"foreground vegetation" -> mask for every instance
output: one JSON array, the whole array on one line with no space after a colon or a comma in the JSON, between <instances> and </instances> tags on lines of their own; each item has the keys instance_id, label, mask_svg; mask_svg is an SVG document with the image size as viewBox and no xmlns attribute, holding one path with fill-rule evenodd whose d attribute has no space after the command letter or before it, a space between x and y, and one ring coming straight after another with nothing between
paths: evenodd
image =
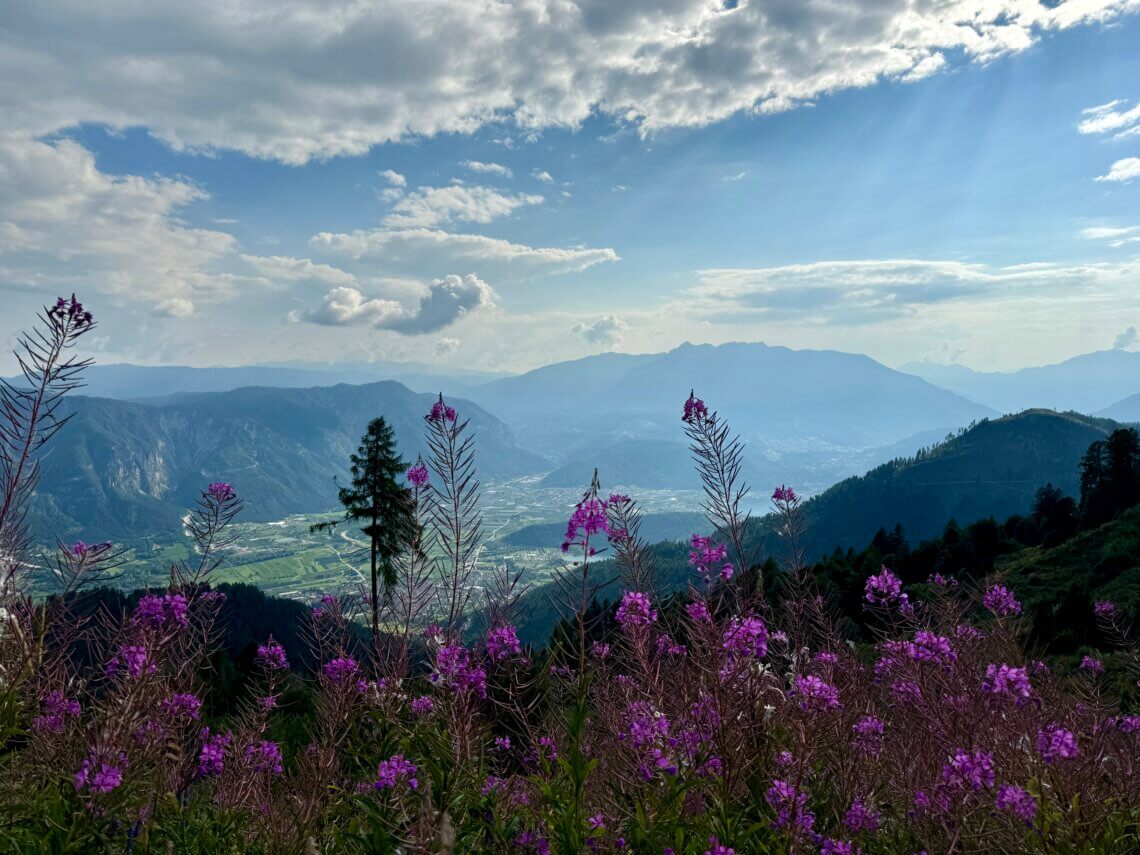
<instances>
[{"instance_id":1,"label":"foreground vegetation","mask_svg":"<svg viewBox=\"0 0 1140 855\"><path fill-rule=\"evenodd\" d=\"M1124 852L1140 846L1140 718L1120 702L1121 674L1135 684L1140 664L1124 608L1107 600L1090 605L1105 652L1089 652L1071 669L1031 653L1031 612L996 560L974 579L933 565L918 579L920 558L892 542L894 567L865 565L855 583L838 574L830 590L804 556L804 511L793 489L781 485L771 495L782 544L780 561L762 563L742 511L741 446L722 419L693 394L681 414L706 491L710 535L694 535L688 550L689 583L682 597L663 598L658 557L639 534L640 511L630 496L603 494L596 476L567 523L558 595L566 619L541 654L518 642L518 577L500 573L479 603L471 601L480 530L473 438L465 421L441 398L423 418L431 458L413 468L407 483L410 513L382 593L324 597L307 610L295 639L262 638L250 652L246 679L233 679L217 656L231 629L225 592L211 586L242 500L224 481L208 485L186 523L197 549L172 567L169 586L126 601L81 594L117 560L112 544L61 544L52 562L59 594L44 600L27 597L20 583L33 558L22 511L35 484L36 453L60 427L52 407L77 381L82 366L68 352L93 323L74 298L51 307L23 351L28 389L6 389L0 546L4 576L0 671L0 848L13 852L605 852L700 853ZM1097 532L1131 514L1097 494ZM1078 517L1052 548L1082 548ZM616 609L597 605L613 589Z\"/></svg>"}]
</instances>

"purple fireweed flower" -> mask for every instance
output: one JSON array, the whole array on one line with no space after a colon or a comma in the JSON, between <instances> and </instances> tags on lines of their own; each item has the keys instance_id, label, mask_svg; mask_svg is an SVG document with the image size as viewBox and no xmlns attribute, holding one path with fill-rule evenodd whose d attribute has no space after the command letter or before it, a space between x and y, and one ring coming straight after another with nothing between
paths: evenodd
<instances>
[{"instance_id":1,"label":"purple fireweed flower","mask_svg":"<svg viewBox=\"0 0 1140 855\"><path fill-rule=\"evenodd\" d=\"M879 574L868 577L865 584L865 600L872 605L888 606L899 599L901 588L901 580L886 567L882 566Z\"/></svg>"},{"instance_id":2,"label":"purple fireweed flower","mask_svg":"<svg viewBox=\"0 0 1140 855\"><path fill-rule=\"evenodd\" d=\"M1122 732L1127 734L1140 733L1140 715L1129 715L1116 718L1113 723L1116 728Z\"/></svg>"},{"instance_id":3,"label":"purple fireweed flower","mask_svg":"<svg viewBox=\"0 0 1140 855\"><path fill-rule=\"evenodd\" d=\"M562 552L568 552L571 546L580 545L585 546L589 537L600 532L608 534L609 530L606 502L595 497L587 497L578 503L567 524L566 534L561 546Z\"/></svg>"},{"instance_id":4,"label":"purple fireweed flower","mask_svg":"<svg viewBox=\"0 0 1140 855\"><path fill-rule=\"evenodd\" d=\"M694 567L706 582L715 574L723 580L727 580L732 577L734 570L733 565L727 561L727 549L724 545L712 543L711 538L695 534L691 538L691 548L689 556L689 564Z\"/></svg>"},{"instance_id":5,"label":"purple fireweed flower","mask_svg":"<svg viewBox=\"0 0 1140 855\"><path fill-rule=\"evenodd\" d=\"M844 816L844 825L853 834L858 834L864 831L874 832L878 830L880 822L880 815L874 808L867 805L861 800L855 799Z\"/></svg>"},{"instance_id":6,"label":"purple fireweed flower","mask_svg":"<svg viewBox=\"0 0 1140 855\"><path fill-rule=\"evenodd\" d=\"M1119 610L1115 603L1108 601L1097 601L1094 605L1094 612L1096 617L1107 620L1111 620L1118 616Z\"/></svg>"},{"instance_id":7,"label":"purple fireweed flower","mask_svg":"<svg viewBox=\"0 0 1140 855\"><path fill-rule=\"evenodd\" d=\"M160 709L165 717L172 720L199 720L202 702L196 695L189 693L179 693L161 700Z\"/></svg>"},{"instance_id":8,"label":"purple fireweed flower","mask_svg":"<svg viewBox=\"0 0 1140 855\"><path fill-rule=\"evenodd\" d=\"M81 792L85 791L91 794L104 794L112 792L122 784L122 768L108 763L90 755L83 760L74 780L76 790Z\"/></svg>"},{"instance_id":9,"label":"purple fireweed flower","mask_svg":"<svg viewBox=\"0 0 1140 855\"><path fill-rule=\"evenodd\" d=\"M428 422L437 423L455 422L457 418L457 414L455 409L445 404L442 396L434 403L429 414L425 418Z\"/></svg>"},{"instance_id":10,"label":"purple fireweed flower","mask_svg":"<svg viewBox=\"0 0 1140 855\"><path fill-rule=\"evenodd\" d=\"M961 643L967 643L979 641L985 638L985 634L971 625L967 624L960 624L955 627L955 636Z\"/></svg>"},{"instance_id":11,"label":"purple fireweed flower","mask_svg":"<svg viewBox=\"0 0 1140 855\"><path fill-rule=\"evenodd\" d=\"M494 660L501 661L521 655L521 645L517 636L516 627L509 625L504 625L492 629L488 634L486 641L487 654Z\"/></svg>"},{"instance_id":12,"label":"purple fireweed flower","mask_svg":"<svg viewBox=\"0 0 1140 855\"><path fill-rule=\"evenodd\" d=\"M1037 799L1025 790L1019 787L1011 785L1001 785L998 789L996 799L996 809L1014 813L1028 825L1032 826L1037 812Z\"/></svg>"},{"instance_id":13,"label":"purple fireweed flower","mask_svg":"<svg viewBox=\"0 0 1140 855\"><path fill-rule=\"evenodd\" d=\"M743 618L734 617L722 638L722 648L728 652L730 659L749 656L760 658L766 655L768 635L766 624L759 618L751 615Z\"/></svg>"},{"instance_id":14,"label":"purple fireweed flower","mask_svg":"<svg viewBox=\"0 0 1140 855\"><path fill-rule=\"evenodd\" d=\"M587 818L587 822L591 830L605 830L605 816L601 812Z\"/></svg>"},{"instance_id":15,"label":"purple fireweed flower","mask_svg":"<svg viewBox=\"0 0 1140 855\"><path fill-rule=\"evenodd\" d=\"M964 786L974 790L992 789L995 782L995 773L992 753L979 750L968 752L964 749L956 749L949 763L943 765L942 776L946 784L953 786Z\"/></svg>"},{"instance_id":16,"label":"purple fireweed flower","mask_svg":"<svg viewBox=\"0 0 1140 855\"><path fill-rule=\"evenodd\" d=\"M429 482L429 472L427 467L422 461L422 459L417 459L416 463L408 469L406 475L407 481L416 487L423 487Z\"/></svg>"},{"instance_id":17,"label":"purple fireweed flower","mask_svg":"<svg viewBox=\"0 0 1140 855\"><path fill-rule=\"evenodd\" d=\"M250 769L256 772L263 772L275 774L281 774L283 770L282 753L278 744L272 741L263 740L248 746L245 751L246 761Z\"/></svg>"},{"instance_id":18,"label":"purple fireweed flower","mask_svg":"<svg viewBox=\"0 0 1140 855\"><path fill-rule=\"evenodd\" d=\"M952 588L958 585L957 579L952 576L945 576L940 573L935 573L928 578L928 583L934 586L944 588Z\"/></svg>"},{"instance_id":19,"label":"purple fireweed flower","mask_svg":"<svg viewBox=\"0 0 1140 855\"><path fill-rule=\"evenodd\" d=\"M621 505L629 503L632 499L627 495L614 493L609 496L607 503L612 506L615 505Z\"/></svg>"},{"instance_id":20,"label":"purple fireweed flower","mask_svg":"<svg viewBox=\"0 0 1140 855\"><path fill-rule=\"evenodd\" d=\"M1103 673L1104 669L1103 663L1099 660L1086 655L1080 661L1079 669L1094 674L1099 674Z\"/></svg>"},{"instance_id":21,"label":"purple fireweed flower","mask_svg":"<svg viewBox=\"0 0 1140 855\"><path fill-rule=\"evenodd\" d=\"M52 690L42 700L43 713L33 719L33 728L39 733L61 733L65 728L67 719L78 717L81 712L80 704L75 700L67 698L61 690Z\"/></svg>"},{"instance_id":22,"label":"purple fireweed flower","mask_svg":"<svg viewBox=\"0 0 1140 855\"><path fill-rule=\"evenodd\" d=\"M986 676L982 684L982 690L986 693L1012 696L1020 702L1030 697L1032 692L1027 669L1023 667L1014 667L1004 664L999 665L991 664L987 666Z\"/></svg>"},{"instance_id":23,"label":"purple fireweed flower","mask_svg":"<svg viewBox=\"0 0 1140 855\"><path fill-rule=\"evenodd\" d=\"M270 638L266 643L257 645L256 663L262 667L271 670L284 670L288 668L288 663L286 651L281 645Z\"/></svg>"},{"instance_id":24,"label":"purple fireweed flower","mask_svg":"<svg viewBox=\"0 0 1140 855\"><path fill-rule=\"evenodd\" d=\"M611 645L601 642L595 642L591 645L590 652L593 657L599 660L603 660L608 656L611 651Z\"/></svg>"},{"instance_id":25,"label":"purple fireweed flower","mask_svg":"<svg viewBox=\"0 0 1140 855\"><path fill-rule=\"evenodd\" d=\"M1037 749L1045 763L1052 764L1059 759L1071 759L1079 756L1079 748L1076 736L1072 731L1059 727L1051 727L1038 733L1037 742Z\"/></svg>"},{"instance_id":26,"label":"purple fireweed flower","mask_svg":"<svg viewBox=\"0 0 1140 855\"><path fill-rule=\"evenodd\" d=\"M841 709L838 689L814 675L797 675L794 679L793 685L788 693L789 697L799 698L799 707L804 711L821 712Z\"/></svg>"},{"instance_id":27,"label":"purple fireweed flower","mask_svg":"<svg viewBox=\"0 0 1140 855\"><path fill-rule=\"evenodd\" d=\"M224 502L232 500L236 497L236 492L232 486L226 482L214 482L209 485L206 492L209 497L219 502Z\"/></svg>"},{"instance_id":28,"label":"purple fireweed flower","mask_svg":"<svg viewBox=\"0 0 1140 855\"><path fill-rule=\"evenodd\" d=\"M106 673L108 677L114 677L119 673L120 669L125 668L130 677L138 677L145 672L152 673L156 670L155 664L150 661L149 653L146 647L141 645L124 645L106 666Z\"/></svg>"},{"instance_id":29,"label":"purple fireweed flower","mask_svg":"<svg viewBox=\"0 0 1140 855\"><path fill-rule=\"evenodd\" d=\"M495 750L502 751L509 751L511 747L511 741L509 736L503 736L494 738L494 744Z\"/></svg>"},{"instance_id":30,"label":"purple fireweed flower","mask_svg":"<svg viewBox=\"0 0 1140 855\"><path fill-rule=\"evenodd\" d=\"M685 610L691 620L695 622L707 622L711 620L711 615L706 603L702 601L696 601L686 605Z\"/></svg>"},{"instance_id":31,"label":"purple fireweed flower","mask_svg":"<svg viewBox=\"0 0 1140 855\"><path fill-rule=\"evenodd\" d=\"M631 705L629 711L629 722L627 730L619 733L619 738L629 740L631 747L638 749L650 744L656 744L665 739L669 736L670 726L669 720L665 714L652 708L649 704L643 701L638 701Z\"/></svg>"},{"instance_id":32,"label":"purple fireweed flower","mask_svg":"<svg viewBox=\"0 0 1140 855\"><path fill-rule=\"evenodd\" d=\"M859 855L863 851L853 843L846 841L831 838L827 838L822 841L820 851L821 855Z\"/></svg>"},{"instance_id":33,"label":"purple fireweed flower","mask_svg":"<svg viewBox=\"0 0 1140 855\"><path fill-rule=\"evenodd\" d=\"M778 813L772 827L779 829L788 828L810 832L814 825L814 815L806 808L807 793L789 782L775 779L766 793L766 799L771 807Z\"/></svg>"},{"instance_id":34,"label":"purple fireweed flower","mask_svg":"<svg viewBox=\"0 0 1140 855\"><path fill-rule=\"evenodd\" d=\"M868 755L877 755L882 747L882 741L885 728L883 723L878 717L868 715L862 718L851 727L854 734L852 746L861 753Z\"/></svg>"},{"instance_id":35,"label":"purple fireweed flower","mask_svg":"<svg viewBox=\"0 0 1140 855\"><path fill-rule=\"evenodd\" d=\"M772 500L776 502L789 504L797 501L798 497L793 488L782 485L775 489L772 495Z\"/></svg>"},{"instance_id":36,"label":"purple fireweed flower","mask_svg":"<svg viewBox=\"0 0 1140 855\"><path fill-rule=\"evenodd\" d=\"M329 680L336 683L343 682L356 677L359 670L358 663L352 657L338 657L330 661L323 666L323 674Z\"/></svg>"},{"instance_id":37,"label":"purple fireweed flower","mask_svg":"<svg viewBox=\"0 0 1140 855\"><path fill-rule=\"evenodd\" d=\"M839 656L833 652L823 651L814 655L813 660L816 663L822 665L833 665L839 663Z\"/></svg>"},{"instance_id":38,"label":"purple fireweed flower","mask_svg":"<svg viewBox=\"0 0 1140 855\"><path fill-rule=\"evenodd\" d=\"M709 838L709 843L710 849L706 850L704 855L735 855L735 850L720 843L719 839L714 836ZM672 855L673 851L671 848L667 851Z\"/></svg>"},{"instance_id":39,"label":"purple fireweed flower","mask_svg":"<svg viewBox=\"0 0 1140 855\"><path fill-rule=\"evenodd\" d=\"M695 425L707 418L709 414L708 408L702 400L696 397L692 390L689 397L685 402L683 409L682 421L689 424Z\"/></svg>"},{"instance_id":40,"label":"purple fireweed flower","mask_svg":"<svg viewBox=\"0 0 1140 855\"><path fill-rule=\"evenodd\" d=\"M381 761L378 767L376 780L373 787L378 790L395 788L400 781L405 781L410 789L414 790L418 789L418 781L416 777L417 767L401 754L397 754L386 760Z\"/></svg>"},{"instance_id":41,"label":"purple fireweed flower","mask_svg":"<svg viewBox=\"0 0 1140 855\"><path fill-rule=\"evenodd\" d=\"M687 647L683 644L677 642L668 635L663 634L656 637L656 644L658 655L677 656L683 656L687 654Z\"/></svg>"},{"instance_id":42,"label":"purple fireweed flower","mask_svg":"<svg viewBox=\"0 0 1140 855\"><path fill-rule=\"evenodd\" d=\"M91 312L84 310L83 304L77 301L74 292L69 300L63 297L59 297L54 305L46 311L50 318L72 324L76 329L92 325L93 321Z\"/></svg>"},{"instance_id":43,"label":"purple fireweed flower","mask_svg":"<svg viewBox=\"0 0 1140 855\"><path fill-rule=\"evenodd\" d=\"M956 660L958 656L954 651L949 639L928 631L920 630L915 633L914 642L910 652L913 659L920 662L927 662L945 665Z\"/></svg>"},{"instance_id":44,"label":"purple fireweed flower","mask_svg":"<svg viewBox=\"0 0 1140 855\"><path fill-rule=\"evenodd\" d=\"M1022 608L1020 603L1009 589L1002 585L992 585L985 593L983 599L984 606L999 617L1005 617L1017 615L1021 613Z\"/></svg>"},{"instance_id":45,"label":"purple fireweed flower","mask_svg":"<svg viewBox=\"0 0 1140 855\"><path fill-rule=\"evenodd\" d=\"M626 631L631 631L636 628L647 626L657 621L657 612L651 606L649 598L645 593L634 591L627 591L623 596L614 618Z\"/></svg>"},{"instance_id":46,"label":"purple fireweed flower","mask_svg":"<svg viewBox=\"0 0 1140 855\"><path fill-rule=\"evenodd\" d=\"M187 598L181 593L168 593L164 595L151 594L143 596L136 607L132 620L135 624L158 628L175 625L182 627L188 626L188 612L189 604Z\"/></svg>"},{"instance_id":47,"label":"purple fireweed flower","mask_svg":"<svg viewBox=\"0 0 1140 855\"><path fill-rule=\"evenodd\" d=\"M434 700L429 696L420 696L412 700L410 707L413 714L420 715L425 715L434 711Z\"/></svg>"},{"instance_id":48,"label":"purple fireweed flower","mask_svg":"<svg viewBox=\"0 0 1140 855\"><path fill-rule=\"evenodd\" d=\"M268 712L278 707L277 696L271 694L269 695L258 698L258 704L263 711Z\"/></svg>"},{"instance_id":49,"label":"purple fireweed flower","mask_svg":"<svg viewBox=\"0 0 1140 855\"><path fill-rule=\"evenodd\" d=\"M503 783L503 779L497 777L493 775L488 775L486 778L481 790L481 795L486 796L490 795L493 792Z\"/></svg>"},{"instance_id":50,"label":"purple fireweed flower","mask_svg":"<svg viewBox=\"0 0 1140 855\"><path fill-rule=\"evenodd\" d=\"M472 691L480 698L486 698L486 671L472 662L471 651L459 644L444 645L437 651L435 671L428 677L431 681L456 692Z\"/></svg>"},{"instance_id":51,"label":"purple fireweed flower","mask_svg":"<svg viewBox=\"0 0 1140 855\"><path fill-rule=\"evenodd\" d=\"M232 740L232 733L228 731L224 733L212 733L208 727L203 727L201 734L202 744L198 759L198 776L203 777L220 774L224 769L225 754Z\"/></svg>"}]
</instances>

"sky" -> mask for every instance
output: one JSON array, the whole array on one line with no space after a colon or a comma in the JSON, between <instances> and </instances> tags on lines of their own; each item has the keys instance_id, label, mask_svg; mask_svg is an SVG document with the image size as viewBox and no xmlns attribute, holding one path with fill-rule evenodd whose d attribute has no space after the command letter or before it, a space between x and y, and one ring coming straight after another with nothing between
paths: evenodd
<instances>
[{"instance_id":1,"label":"sky","mask_svg":"<svg viewBox=\"0 0 1140 855\"><path fill-rule=\"evenodd\" d=\"M891 366L918 359L997 371L1048 363L1093 350L1140 345L1140 0L385 0L183 0L177 4L150 0L0 0L0 340L0 371L13 369L5 353L39 306L74 290L101 322L90 346L99 362L207 365L300 361L408 360L510 372L609 350L660 352L684 342L745 341L866 353Z\"/></svg>"}]
</instances>

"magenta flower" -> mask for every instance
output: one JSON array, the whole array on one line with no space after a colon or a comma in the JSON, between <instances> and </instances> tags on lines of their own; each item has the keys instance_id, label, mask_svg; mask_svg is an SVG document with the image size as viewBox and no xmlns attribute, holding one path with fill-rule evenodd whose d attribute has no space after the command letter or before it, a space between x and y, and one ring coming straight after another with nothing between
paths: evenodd
<instances>
[{"instance_id":1,"label":"magenta flower","mask_svg":"<svg viewBox=\"0 0 1140 855\"><path fill-rule=\"evenodd\" d=\"M706 582L715 574L723 580L727 580L732 577L734 570L733 565L727 561L727 548L723 545L712 543L711 538L699 535L693 534L691 538L691 549L689 557L689 564L694 567Z\"/></svg>"},{"instance_id":2,"label":"magenta flower","mask_svg":"<svg viewBox=\"0 0 1140 855\"><path fill-rule=\"evenodd\" d=\"M792 783L781 780L774 780L766 793L766 799L771 807L777 812L777 817L772 826L777 829L790 828L810 832L814 825L814 816L807 808L807 793L799 789Z\"/></svg>"},{"instance_id":3,"label":"magenta flower","mask_svg":"<svg viewBox=\"0 0 1140 855\"><path fill-rule=\"evenodd\" d=\"M33 719L33 728L39 733L62 733L65 728L67 719L78 717L81 712L80 704L75 700L67 698L61 690L52 690L42 701L43 713Z\"/></svg>"},{"instance_id":4,"label":"magenta flower","mask_svg":"<svg viewBox=\"0 0 1140 855\"><path fill-rule=\"evenodd\" d=\"M434 700L429 696L420 696L412 700L410 707L414 715L426 715L434 710Z\"/></svg>"},{"instance_id":5,"label":"magenta flower","mask_svg":"<svg viewBox=\"0 0 1140 855\"><path fill-rule=\"evenodd\" d=\"M763 621L759 618L754 616L747 616L742 619L738 617L733 618L722 639L722 648L729 653L730 658L743 657L750 657L760 658L766 655L768 635L767 628Z\"/></svg>"},{"instance_id":6,"label":"magenta flower","mask_svg":"<svg viewBox=\"0 0 1140 855\"><path fill-rule=\"evenodd\" d=\"M974 790L991 789L995 782L995 773L992 754L981 750L976 750L971 753L963 749L956 749L949 763L943 766L942 778L950 786L964 786Z\"/></svg>"},{"instance_id":7,"label":"magenta flower","mask_svg":"<svg viewBox=\"0 0 1140 855\"><path fill-rule=\"evenodd\" d=\"M862 800L855 799L844 816L844 825L853 834L858 834L864 831L874 832L878 830L880 822L880 816L878 812L865 804Z\"/></svg>"},{"instance_id":8,"label":"magenta flower","mask_svg":"<svg viewBox=\"0 0 1140 855\"><path fill-rule=\"evenodd\" d=\"M882 747L882 740L885 728L883 722L875 716L865 716L853 725L851 729L854 733L853 746L859 752L868 755L877 755Z\"/></svg>"},{"instance_id":9,"label":"magenta flower","mask_svg":"<svg viewBox=\"0 0 1140 855\"><path fill-rule=\"evenodd\" d=\"M59 297L54 305L47 309L48 316L54 320L70 324L76 329L84 327L90 327L93 323L91 312L84 310L83 304L77 301L74 292L69 299Z\"/></svg>"},{"instance_id":10,"label":"magenta flower","mask_svg":"<svg viewBox=\"0 0 1140 855\"><path fill-rule=\"evenodd\" d=\"M711 621L711 615L706 603L702 601L696 601L686 605L685 610L691 620L698 623Z\"/></svg>"},{"instance_id":11,"label":"magenta flower","mask_svg":"<svg viewBox=\"0 0 1140 855\"><path fill-rule=\"evenodd\" d=\"M338 683L343 682L356 677L359 670L358 663L352 657L338 657L330 661L323 666L323 672L325 677L332 682Z\"/></svg>"},{"instance_id":12,"label":"magenta flower","mask_svg":"<svg viewBox=\"0 0 1140 855\"><path fill-rule=\"evenodd\" d=\"M706 850L704 855L735 855L735 850L720 843L719 839L712 836L709 840L710 849ZM670 855L672 855L672 849L668 849Z\"/></svg>"},{"instance_id":13,"label":"magenta flower","mask_svg":"<svg viewBox=\"0 0 1140 855\"><path fill-rule=\"evenodd\" d=\"M822 712L840 709L839 691L833 686L814 675L796 675L793 685L788 693L789 697L799 698L799 707L804 711Z\"/></svg>"},{"instance_id":14,"label":"magenta flower","mask_svg":"<svg viewBox=\"0 0 1140 855\"><path fill-rule=\"evenodd\" d=\"M1093 674L1099 674L1103 673L1104 669L1103 663L1099 660L1086 655L1082 659L1079 666L1080 670L1089 672Z\"/></svg>"},{"instance_id":15,"label":"magenta flower","mask_svg":"<svg viewBox=\"0 0 1140 855\"><path fill-rule=\"evenodd\" d=\"M996 809L1013 813L1031 827L1037 814L1037 799L1025 790L1019 787L1010 785L1001 785L998 789L996 799Z\"/></svg>"},{"instance_id":16,"label":"magenta flower","mask_svg":"<svg viewBox=\"0 0 1140 855\"><path fill-rule=\"evenodd\" d=\"M571 546L580 545L585 547L590 536L600 533L609 533L609 528L607 514L607 503L594 497L588 497L579 502L568 521L564 540L561 545L562 552L568 552Z\"/></svg>"},{"instance_id":17,"label":"magenta flower","mask_svg":"<svg viewBox=\"0 0 1140 855\"><path fill-rule=\"evenodd\" d=\"M145 672L152 673L156 670L155 664L150 661L149 653L146 647L141 645L124 645L106 666L106 673L108 677L113 677L118 674L121 668L125 668L130 677L138 677Z\"/></svg>"},{"instance_id":18,"label":"magenta flower","mask_svg":"<svg viewBox=\"0 0 1140 855\"><path fill-rule=\"evenodd\" d=\"M81 792L85 790L91 794L107 794L119 787L122 783L122 769L118 766L109 764L90 755L83 760L74 780L76 790Z\"/></svg>"},{"instance_id":19,"label":"magenta flower","mask_svg":"<svg viewBox=\"0 0 1140 855\"><path fill-rule=\"evenodd\" d=\"M271 638L265 643L257 646L256 664L269 670L284 670L288 668L288 661L285 649Z\"/></svg>"},{"instance_id":20,"label":"magenta flower","mask_svg":"<svg viewBox=\"0 0 1140 855\"><path fill-rule=\"evenodd\" d=\"M175 625L181 627L188 626L188 599L181 593L168 593L164 595L151 594L143 596L136 607L132 620L136 624L158 628Z\"/></svg>"},{"instance_id":21,"label":"magenta flower","mask_svg":"<svg viewBox=\"0 0 1140 855\"><path fill-rule=\"evenodd\" d=\"M1052 764L1059 759L1071 759L1077 757L1080 753L1076 736L1072 731L1059 727L1051 727L1043 731L1039 731L1037 739L1037 749L1045 763Z\"/></svg>"},{"instance_id":22,"label":"magenta flower","mask_svg":"<svg viewBox=\"0 0 1140 855\"><path fill-rule=\"evenodd\" d=\"M185 720L199 720L202 702L196 695L189 693L179 693L161 700L160 709L163 715L172 721Z\"/></svg>"},{"instance_id":23,"label":"magenta flower","mask_svg":"<svg viewBox=\"0 0 1140 855\"><path fill-rule=\"evenodd\" d=\"M459 644L444 645L437 651L435 671L428 677L431 681L455 692L473 692L480 698L486 698L486 671L475 664L468 649Z\"/></svg>"},{"instance_id":24,"label":"magenta flower","mask_svg":"<svg viewBox=\"0 0 1140 855\"><path fill-rule=\"evenodd\" d=\"M441 424L448 422L454 423L458 417L455 409L445 404L441 394L438 401L434 403L429 414L425 417L427 421L434 423Z\"/></svg>"},{"instance_id":25,"label":"magenta flower","mask_svg":"<svg viewBox=\"0 0 1140 855\"><path fill-rule=\"evenodd\" d=\"M957 656L953 649L950 641L946 638L925 630L916 631L911 653L912 657L917 661L946 665L956 660Z\"/></svg>"},{"instance_id":26,"label":"magenta flower","mask_svg":"<svg viewBox=\"0 0 1140 855\"><path fill-rule=\"evenodd\" d=\"M1097 617L1106 620L1110 620L1114 619L1118 616L1119 612L1117 605L1110 601L1097 601L1094 605L1094 612Z\"/></svg>"},{"instance_id":27,"label":"magenta flower","mask_svg":"<svg viewBox=\"0 0 1140 855\"><path fill-rule=\"evenodd\" d=\"M887 568L883 565L879 574L868 577L865 584L865 598L867 602L873 605L887 606L899 599L901 590L901 580Z\"/></svg>"},{"instance_id":28,"label":"magenta flower","mask_svg":"<svg viewBox=\"0 0 1140 855\"><path fill-rule=\"evenodd\" d=\"M987 673L982 685L982 690L987 693L1012 696L1020 702L1030 697L1032 692L1027 669L1023 667L1014 667L1004 664L999 665L991 664L987 666Z\"/></svg>"},{"instance_id":29,"label":"magenta flower","mask_svg":"<svg viewBox=\"0 0 1140 855\"><path fill-rule=\"evenodd\" d=\"M657 619L657 612L652 607L648 596L642 592L632 591L626 591L615 614L615 620L628 631L654 623Z\"/></svg>"},{"instance_id":30,"label":"magenta flower","mask_svg":"<svg viewBox=\"0 0 1140 855\"><path fill-rule=\"evenodd\" d=\"M427 467L423 462L421 458L417 458L417 462L409 468L406 474L407 481L416 487L424 487L429 481L429 472Z\"/></svg>"},{"instance_id":31,"label":"magenta flower","mask_svg":"<svg viewBox=\"0 0 1140 855\"><path fill-rule=\"evenodd\" d=\"M984 606L999 617L1006 617L1020 614L1022 609L1021 605L1010 590L1002 585L992 585L985 593L983 599Z\"/></svg>"},{"instance_id":32,"label":"magenta flower","mask_svg":"<svg viewBox=\"0 0 1140 855\"><path fill-rule=\"evenodd\" d=\"M793 488L782 485L775 489L772 495L772 500L779 503L790 504L798 501L798 497Z\"/></svg>"},{"instance_id":33,"label":"magenta flower","mask_svg":"<svg viewBox=\"0 0 1140 855\"><path fill-rule=\"evenodd\" d=\"M256 772L263 772L275 774L281 774L283 770L282 753L278 744L267 740L263 740L248 746L245 751L246 761L250 769Z\"/></svg>"},{"instance_id":34,"label":"magenta flower","mask_svg":"<svg viewBox=\"0 0 1140 855\"><path fill-rule=\"evenodd\" d=\"M378 767L377 776L374 786L376 790L389 789L394 789L400 781L405 781L410 789L414 790L418 789L418 781L416 777L417 767L401 754L397 754L386 760L381 761Z\"/></svg>"},{"instance_id":35,"label":"magenta flower","mask_svg":"<svg viewBox=\"0 0 1140 855\"><path fill-rule=\"evenodd\" d=\"M210 498L220 503L231 501L236 497L236 492L232 486L226 482L215 482L208 485L206 493Z\"/></svg>"},{"instance_id":36,"label":"magenta flower","mask_svg":"<svg viewBox=\"0 0 1140 855\"><path fill-rule=\"evenodd\" d=\"M488 634L486 641L487 654L494 660L501 661L521 655L521 645L517 636L516 627L509 625L504 625L492 629Z\"/></svg>"},{"instance_id":37,"label":"magenta flower","mask_svg":"<svg viewBox=\"0 0 1140 855\"><path fill-rule=\"evenodd\" d=\"M232 740L232 732L212 733L208 727L203 727L201 734L202 744L198 759L198 776L203 777L220 774L224 769L225 754Z\"/></svg>"},{"instance_id":38,"label":"magenta flower","mask_svg":"<svg viewBox=\"0 0 1140 855\"><path fill-rule=\"evenodd\" d=\"M821 855L859 855L863 851L853 843L846 841L831 838L827 838L822 841L820 851Z\"/></svg>"},{"instance_id":39,"label":"magenta flower","mask_svg":"<svg viewBox=\"0 0 1140 855\"><path fill-rule=\"evenodd\" d=\"M701 399L697 398L692 390L689 397L684 404L682 421L694 426L708 417L709 413L708 408Z\"/></svg>"}]
</instances>

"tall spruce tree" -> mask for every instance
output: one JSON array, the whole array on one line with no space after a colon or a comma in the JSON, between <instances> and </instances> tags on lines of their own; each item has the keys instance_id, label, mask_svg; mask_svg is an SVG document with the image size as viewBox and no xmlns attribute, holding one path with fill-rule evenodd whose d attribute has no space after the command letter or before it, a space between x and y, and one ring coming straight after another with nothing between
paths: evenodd
<instances>
[{"instance_id":1,"label":"tall spruce tree","mask_svg":"<svg viewBox=\"0 0 1140 855\"><path fill-rule=\"evenodd\" d=\"M408 466L397 452L394 432L384 418L380 417L370 422L357 451L351 457L351 486L339 489L339 500L345 508L345 518L315 524L311 530L326 530L348 520L362 522L362 531L370 540L371 617L373 637L377 639L379 632L379 584L382 579L385 597L389 596L397 581L394 559L411 541L414 524L412 493L399 480Z\"/></svg>"}]
</instances>

